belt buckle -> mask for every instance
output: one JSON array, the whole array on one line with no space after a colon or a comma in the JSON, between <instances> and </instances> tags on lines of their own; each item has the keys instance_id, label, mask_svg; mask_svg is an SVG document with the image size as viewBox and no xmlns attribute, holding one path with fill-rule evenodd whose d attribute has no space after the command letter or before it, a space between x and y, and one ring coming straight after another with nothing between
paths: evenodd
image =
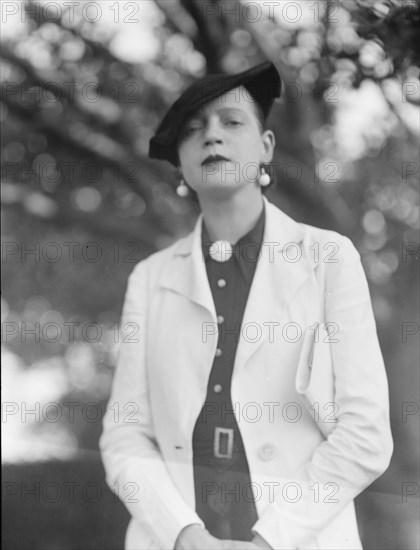
<instances>
[{"instance_id":1,"label":"belt buckle","mask_svg":"<svg viewBox=\"0 0 420 550\"><path fill-rule=\"evenodd\" d=\"M227 428L215 427L214 452L214 457L219 458L231 459L233 455L233 448L234 430L231 428Z\"/></svg>"}]
</instances>

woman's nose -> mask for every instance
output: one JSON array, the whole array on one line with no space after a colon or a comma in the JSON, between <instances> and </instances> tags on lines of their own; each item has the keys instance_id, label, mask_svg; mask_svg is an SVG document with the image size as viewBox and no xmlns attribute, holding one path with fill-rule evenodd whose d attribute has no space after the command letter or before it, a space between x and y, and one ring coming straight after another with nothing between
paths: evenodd
<instances>
[{"instance_id":1,"label":"woman's nose","mask_svg":"<svg viewBox=\"0 0 420 550\"><path fill-rule=\"evenodd\" d=\"M214 143L222 143L221 130L219 125L216 119L212 118L207 121L205 129L204 138L204 143L206 146L210 145Z\"/></svg>"}]
</instances>

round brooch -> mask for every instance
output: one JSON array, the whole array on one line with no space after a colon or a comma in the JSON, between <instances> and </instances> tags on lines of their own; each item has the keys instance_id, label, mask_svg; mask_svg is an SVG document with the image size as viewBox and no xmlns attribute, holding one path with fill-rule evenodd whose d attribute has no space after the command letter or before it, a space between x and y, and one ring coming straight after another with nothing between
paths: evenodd
<instances>
[{"instance_id":1,"label":"round brooch","mask_svg":"<svg viewBox=\"0 0 420 550\"><path fill-rule=\"evenodd\" d=\"M212 259L218 262L226 262L232 257L233 253L233 247L228 241L224 240L220 240L213 242L209 249L209 253Z\"/></svg>"}]
</instances>

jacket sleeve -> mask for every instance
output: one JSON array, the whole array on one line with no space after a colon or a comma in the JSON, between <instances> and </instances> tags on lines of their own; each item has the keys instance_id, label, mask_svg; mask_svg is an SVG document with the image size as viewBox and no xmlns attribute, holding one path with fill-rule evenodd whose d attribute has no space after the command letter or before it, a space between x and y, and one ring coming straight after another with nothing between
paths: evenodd
<instances>
[{"instance_id":1,"label":"jacket sleeve","mask_svg":"<svg viewBox=\"0 0 420 550\"><path fill-rule=\"evenodd\" d=\"M203 526L203 522L193 509L187 505L172 480L166 467L154 436L153 423L148 393L147 358L146 342L148 293L147 288L147 270L141 261L130 275L122 313L121 326L124 329L118 354L118 361L109 402L103 421L103 431L99 443L106 474L107 483L114 490L118 489L118 495L134 519L138 521L155 539L161 548L170 549L174 548L177 537L183 528L190 524L197 523Z\"/></svg>"},{"instance_id":2,"label":"jacket sleeve","mask_svg":"<svg viewBox=\"0 0 420 550\"><path fill-rule=\"evenodd\" d=\"M335 387L335 403L338 408L338 423L327 439L320 444L309 461L292 480L284 480L298 485L300 489L297 499L287 497L280 486L274 499L253 527L253 531L259 534L275 549L302 549L315 537L361 492L386 470L389 464L393 449L389 418L389 405L388 386L385 368L378 340L367 281L357 250L347 237L340 236L338 262L326 265L325 284L325 322L335 323L340 331L333 338L339 342L330 344L334 369Z\"/></svg>"}]
</instances>

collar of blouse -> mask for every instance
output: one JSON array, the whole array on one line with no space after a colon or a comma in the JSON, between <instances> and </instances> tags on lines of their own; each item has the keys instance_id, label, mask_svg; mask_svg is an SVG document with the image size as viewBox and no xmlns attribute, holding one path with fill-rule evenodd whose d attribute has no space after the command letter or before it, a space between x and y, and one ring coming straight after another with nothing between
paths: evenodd
<instances>
[{"instance_id":1,"label":"collar of blouse","mask_svg":"<svg viewBox=\"0 0 420 550\"><path fill-rule=\"evenodd\" d=\"M252 276L256 266L259 257L263 239L265 225L266 211L265 203L261 214L251 230L243 236L233 245L227 241L217 241L213 242L210 237L203 219L201 239L202 250L206 263L210 261L225 262L235 262L238 266L243 276L248 283L252 280Z\"/></svg>"}]
</instances>

